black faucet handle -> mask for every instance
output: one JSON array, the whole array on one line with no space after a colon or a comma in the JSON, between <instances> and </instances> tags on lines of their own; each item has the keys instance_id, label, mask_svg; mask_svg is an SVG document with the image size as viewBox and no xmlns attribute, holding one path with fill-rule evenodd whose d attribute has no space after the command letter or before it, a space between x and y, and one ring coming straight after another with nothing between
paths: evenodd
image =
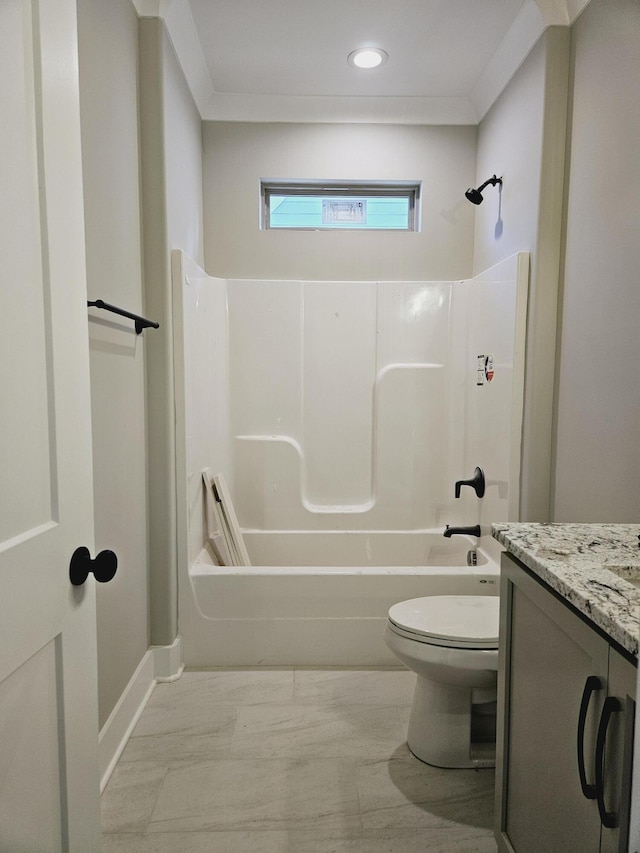
<instances>
[{"instance_id":1,"label":"black faucet handle","mask_svg":"<svg viewBox=\"0 0 640 853\"><path fill-rule=\"evenodd\" d=\"M477 497L481 498L484 496L486 484L484 474L481 468L476 467L472 478L468 480L464 480L456 481L455 486L455 499L459 498L462 485L463 486L470 486L475 490Z\"/></svg>"}]
</instances>

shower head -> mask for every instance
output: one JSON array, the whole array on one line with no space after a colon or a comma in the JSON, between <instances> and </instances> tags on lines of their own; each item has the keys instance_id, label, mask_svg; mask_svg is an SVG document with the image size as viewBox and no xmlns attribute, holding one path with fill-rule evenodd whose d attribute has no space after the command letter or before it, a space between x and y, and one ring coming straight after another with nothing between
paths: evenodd
<instances>
[{"instance_id":1,"label":"shower head","mask_svg":"<svg viewBox=\"0 0 640 853\"><path fill-rule=\"evenodd\" d=\"M482 191L484 188L490 184L494 186L497 184L502 184L502 178L497 178L495 174L493 176L482 184L477 189L469 188L465 193L465 197L472 203L476 205L481 204L483 200Z\"/></svg>"},{"instance_id":2,"label":"shower head","mask_svg":"<svg viewBox=\"0 0 640 853\"><path fill-rule=\"evenodd\" d=\"M479 205L483 201L483 197L479 189L470 188L465 192L465 196L472 204Z\"/></svg>"}]
</instances>

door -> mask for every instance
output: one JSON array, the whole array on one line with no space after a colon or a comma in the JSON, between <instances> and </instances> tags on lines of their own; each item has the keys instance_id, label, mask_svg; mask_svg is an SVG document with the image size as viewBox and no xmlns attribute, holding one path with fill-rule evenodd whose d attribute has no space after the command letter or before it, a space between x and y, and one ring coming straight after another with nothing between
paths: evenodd
<instances>
[{"instance_id":1,"label":"door","mask_svg":"<svg viewBox=\"0 0 640 853\"><path fill-rule=\"evenodd\" d=\"M91 438L75 0L2 0L0 7L0 395L0 852L5 853L92 853L100 850L94 578L78 588L70 584L68 571L71 555L79 545L92 546Z\"/></svg>"}]
</instances>

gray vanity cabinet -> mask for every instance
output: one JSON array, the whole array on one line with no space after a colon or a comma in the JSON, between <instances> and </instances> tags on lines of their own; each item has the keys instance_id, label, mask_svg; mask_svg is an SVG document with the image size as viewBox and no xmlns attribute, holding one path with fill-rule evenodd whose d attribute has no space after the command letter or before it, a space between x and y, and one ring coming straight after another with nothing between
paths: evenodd
<instances>
[{"instance_id":1,"label":"gray vanity cabinet","mask_svg":"<svg viewBox=\"0 0 640 853\"><path fill-rule=\"evenodd\" d=\"M635 685L635 666L594 628L508 554L503 554L502 567L497 761L496 836L500 853L626 853ZM603 770L596 781L596 756L599 729ZM605 823L616 824L610 828L602 825L601 812L605 813ZM602 712L609 721L605 731Z\"/></svg>"},{"instance_id":2,"label":"gray vanity cabinet","mask_svg":"<svg viewBox=\"0 0 640 853\"><path fill-rule=\"evenodd\" d=\"M609 763L605 768L604 809L612 811L614 820L618 825L614 828L603 828L601 835L601 853L628 853L628 839L633 750L634 721L635 717L636 667L614 649L610 648L608 694L612 707L611 723L607 735L605 761Z\"/></svg>"}]
</instances>

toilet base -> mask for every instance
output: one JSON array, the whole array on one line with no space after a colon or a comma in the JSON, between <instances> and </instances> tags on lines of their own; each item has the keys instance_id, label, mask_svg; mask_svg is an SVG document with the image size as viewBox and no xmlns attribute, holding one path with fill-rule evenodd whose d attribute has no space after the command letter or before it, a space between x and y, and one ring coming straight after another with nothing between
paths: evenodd
<instances>
[{"instance_id":1,"label":"toilet base","mask_svg":"<svg viewBox=\"0 0 640 853\"><path fill-rule=\"evenodd\" d=\"M407 741L410 750L421 761L441 768L482 768L495 767L495 738L491 737L492 720L495 704L495 690L478 690L433 682L418 674L410 716ZM472 732L480 739L474 742Z\"/></svg>"}]
</instances>

